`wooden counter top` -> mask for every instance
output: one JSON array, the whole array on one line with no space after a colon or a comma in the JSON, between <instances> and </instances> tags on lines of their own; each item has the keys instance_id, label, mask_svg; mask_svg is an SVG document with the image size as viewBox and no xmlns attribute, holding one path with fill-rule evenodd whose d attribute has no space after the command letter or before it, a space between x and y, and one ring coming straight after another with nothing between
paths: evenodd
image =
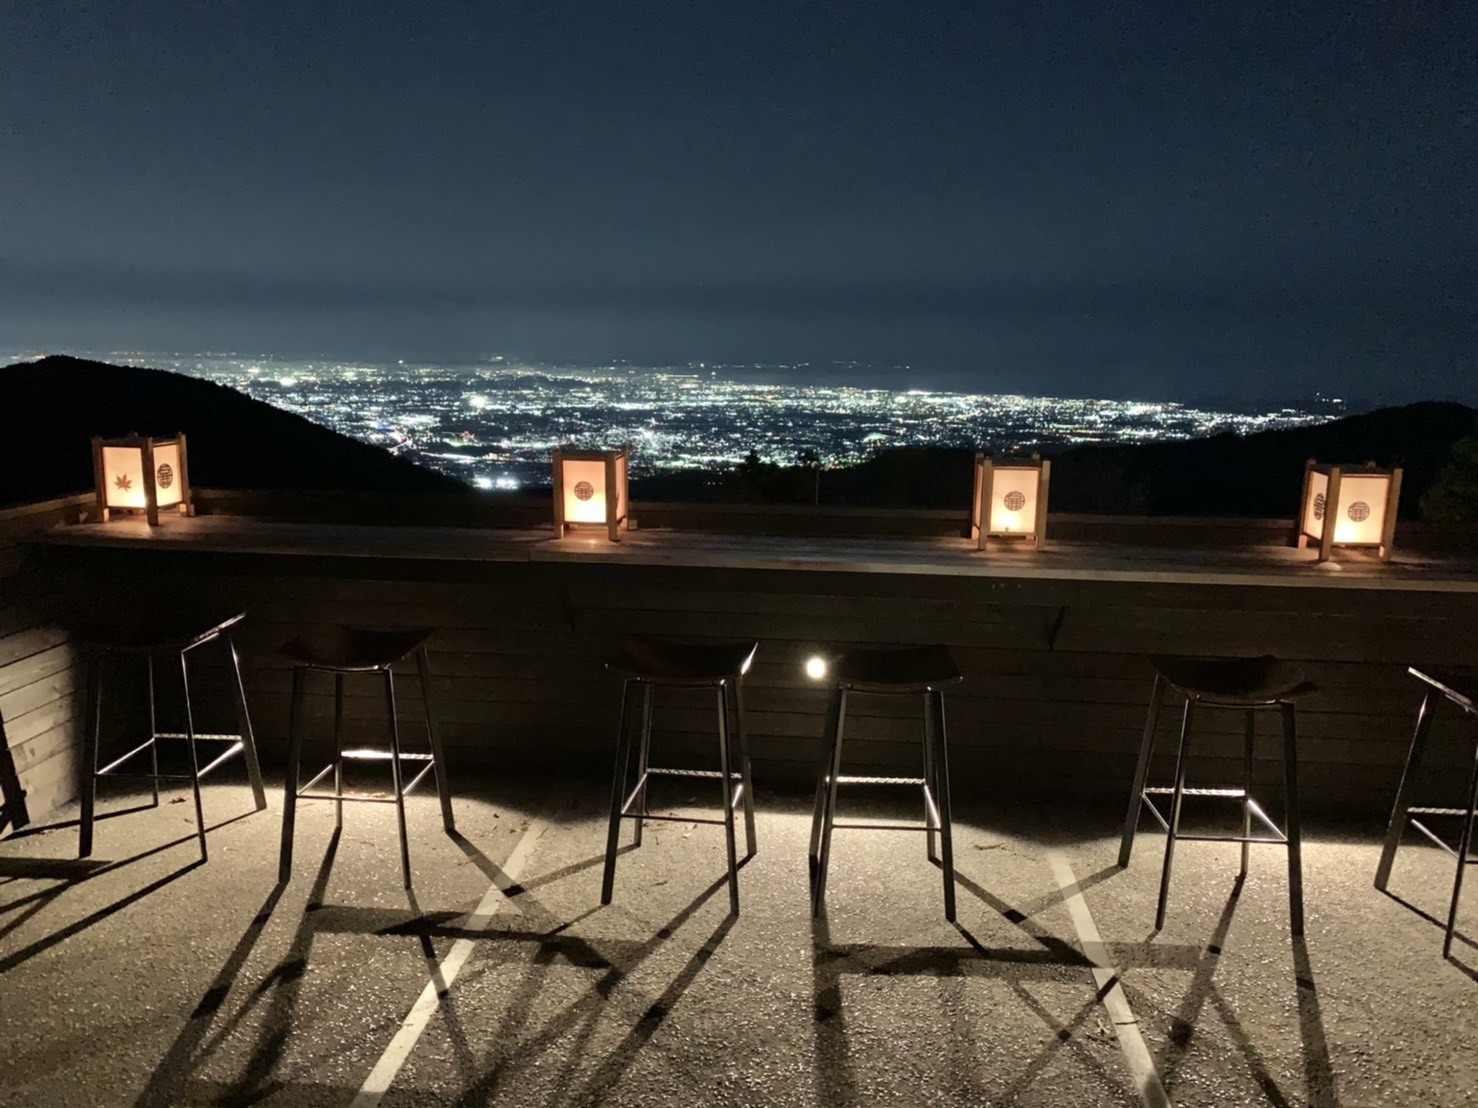
<instances>
[{"instance_id":1,"label":"wooden counter top","mask_svg":"<svg viewBox=\"0 0 1478 1108\"><path fill-rule=\"evenodd\" d=\"M212 515L189 518L171 517L154 530L135 520L60 526L37 537L46 546L192 551L288 557L297 556L451 562L544 562L914 575L950 575L1021 580L1089 581L1478 593L1478 563L1399 552L1387 564L1364 552L1347 552L1328 564L1316 564L1312 550L1267 546L1226 549L1191 549L1056 542L1043 551L995 549L980 553L960 538L863 539L724 535L663 530L632 531L619 543L579 535L557 540L546 530L485 530L469 528L372 526L271 521L238 516Z\"/></svg>"}]
</instances>

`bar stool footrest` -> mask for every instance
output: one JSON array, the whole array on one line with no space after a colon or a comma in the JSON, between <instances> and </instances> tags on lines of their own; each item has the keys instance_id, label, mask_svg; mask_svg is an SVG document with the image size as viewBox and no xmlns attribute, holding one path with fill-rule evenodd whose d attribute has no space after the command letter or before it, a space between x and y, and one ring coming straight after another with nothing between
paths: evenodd
<instances>
[{"instance_id":1,"label":"bar stool footrest","mask_svg":"<svg viewBox=\"0 0 1478 1108\"><path fill-rule=\"evenodd\" d=\"M1410 813L1418 810L1414 808L1408 811L1408 819L1411 826L1454 859L1458 859L1458 850L1418 819L1412 817ZM1441 810L1425 812L1428 814L1449 815L1463 818L1469 814L1465 808L1452 811ZM1478 861L1478 854L1465 859L1465 864L1472 864Z\"/></svg>"},{"instance_id":2,"label":"bar stool footrest","mask_svg":"<svg viewBox=\"0 0 1478 1108\"><path fill-rule=\"evenodd\" d=\"M926 785L926 780L922 777L877 776L858 775L838 775L836 779L839 785L867 785L910 786L918 787ZM831 778L829 774L824 777L825 781L829 783Z\"/></svg>"}]
</instances>

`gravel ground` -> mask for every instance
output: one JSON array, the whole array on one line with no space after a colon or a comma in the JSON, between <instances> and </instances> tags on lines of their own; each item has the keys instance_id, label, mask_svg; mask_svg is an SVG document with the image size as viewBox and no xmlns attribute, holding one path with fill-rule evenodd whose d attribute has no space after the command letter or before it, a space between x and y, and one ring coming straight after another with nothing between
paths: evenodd
<instances>
[{"instance_id":1,"label":"gravel ground","mask_svg":"<svg viewBox=\"0 0 1478 1108\"><path fill-rule=\"evenodd\" d=\"M1124 1047L1141 1041L1171 1102L1183 1105L1460 1105L1478 1101L1478 946L1459 938L1452 963L1439 955L1453 863L1435 850L1412 844L1400 854L1388 897L1371 886L1379 845L1373 835L1314 825L1306 830L1307 941L1289 939L1284 852L1257 847L1248 879L1238 887L1236 847L1206 843L1180 847L1165 931L1152 930L1163 837L1144 831L1129 869L1116 869L1115 810L974 807L957 799L958 927L943 920L940 874L915 834L837 831L826 919L813 922L807 904L808 797L759 795L759 854L741 870L742 915L729 918L721 828L680 823L649 825L643 847L620 854L614 904L599 907L604 788L536 780L458 782L459 839L444 835L431 797L410 802L414 896L401 889L391 807L352 804L336 838L331 805L301 805L294 881L275 889L281 794L254 815L246 788L226 783L207 789L211 860L199 865L185 794L99 822L95 859L76 862L75 811L0 845L0 1105L350 1104L448 955L466 962L425 1021L382 1100L383 1105L1135 1105L1142 1097ZM1101 997L1058 878L1071 871L1134 1017L1118 1024ZM851 811L913 817L916 803L849 796ZM471 915L512 857L515 882L484 919ZM693 781L676 781L655 801L696 814ZM1478 889L1459 925L1478 935ZM104 813L142 803L109 792Z\"/></svg>"}]
</instances>

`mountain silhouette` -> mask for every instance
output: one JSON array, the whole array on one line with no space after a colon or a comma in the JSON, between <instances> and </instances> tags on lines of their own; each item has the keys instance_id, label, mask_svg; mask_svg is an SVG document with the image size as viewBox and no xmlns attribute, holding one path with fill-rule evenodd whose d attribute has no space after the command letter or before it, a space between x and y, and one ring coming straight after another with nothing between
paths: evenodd
<instances>
[{"instance_id":1,"label":"mountain silhouette","mask_svg":"<svg viewBox=\"0 0 1478 1108\"><path fill-rule=\"evenodd\" d=\"M65 356L53 356L0 368L0 410L4 410L11 463L0 468L0 505L40 501L93 488L91 436L117 437L133 433L165 438L184 431L188 438L190 481L201 488L426 493L471 493L464 484L215 383L167 371L115 365Z\"/></svg>"}]
</instances>

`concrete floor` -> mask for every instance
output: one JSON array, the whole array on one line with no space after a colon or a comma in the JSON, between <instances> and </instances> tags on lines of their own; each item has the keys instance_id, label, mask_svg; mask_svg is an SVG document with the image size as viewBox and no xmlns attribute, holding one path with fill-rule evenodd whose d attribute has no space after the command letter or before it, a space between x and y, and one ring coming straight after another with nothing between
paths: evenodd
<instances>
[{"instance_id":1,"label":"concrete floor","mask_svg":"<svg viewBox=\"0 0 1478 1108\"><path fill-rule=\"evenodd\" d=\"M808 798L760 795L759 855L742 870L743 915L729 919L720 828L650 824L643 848L621 854L614 905L599 907L603 788L509 780L459 783L457 840L442 834L433 799L410 802L415 896L401 890L390 806L350 805L336 843L330 804L300 806L296 874L287 887L275 889L280 793L258 814L239 784L207 789L211 860L200 866L184 793L166 792L163 805L101 820L94 861L76 862L75 812L0 845L0 1105L975 1105L1131 1105L1144 1102L1192 1105L1459 1105L1478 1099L1478 947L1460 938L1453 963L1439 956L1452 864L1437 851L1412 844L1399 856L1392 888L1406 903L1371 888L1378 843L1314 826L1305 850L1308 943L1289 941L1283 851L1257 848L1245 887L1235 891L1236 847L1183 844L1164 932L1152 931L1162 836L1144 831L1133 866L1116 870L1115 812L977 809L956 797L959 927L944 922L938 870L925 861L920 836L837 831L827 920L814 926L807 907ZM1459 924L1478 936L1478 888ZM694 799L693 782L677 782L672 803ZM422 992L456 973L442 997ZM1112 969L1095 974L1084 948ZM129 806L112 791L102 811Z\"/></svg>"}]
</instances>

